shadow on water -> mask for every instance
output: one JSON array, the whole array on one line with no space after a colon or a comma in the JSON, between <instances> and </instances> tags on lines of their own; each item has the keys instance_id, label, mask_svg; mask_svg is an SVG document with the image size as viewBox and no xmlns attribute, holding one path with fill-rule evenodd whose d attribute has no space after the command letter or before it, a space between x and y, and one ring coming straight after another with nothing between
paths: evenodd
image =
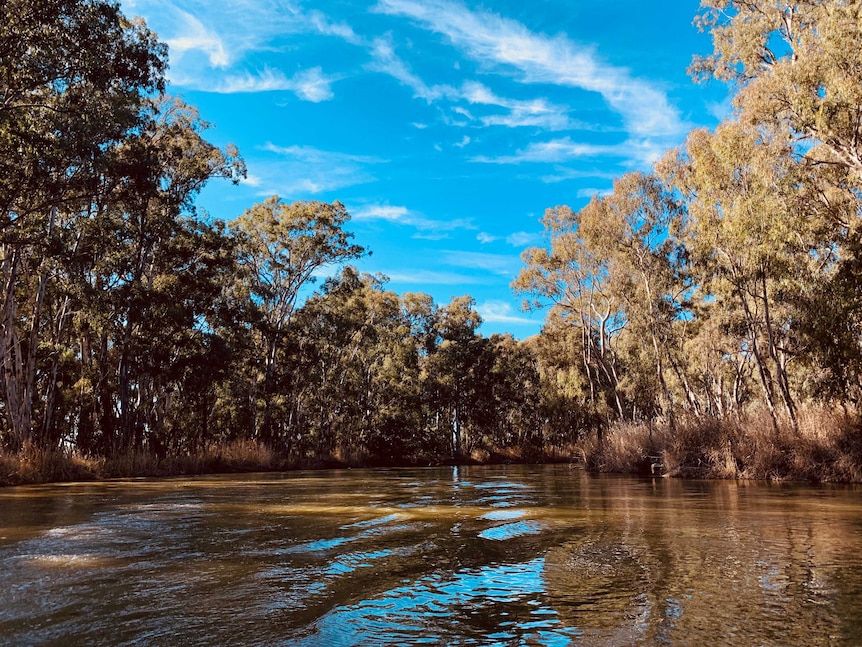
<instances>
[{"instance_id":1,"label":"shadow on water","mask_svg":"<svg viewBox=\"0 0 862 647\"><path fill-rule=\"evenodd\" d=\"M0 493L0 642L15 644L170 644L363 645L452 644L456 645L857 644L862 631L862 500L857 489L649 480L591 476L564 466L500 466L414 470L362 470L14 488Z\"/></svg>"}]
</instances>

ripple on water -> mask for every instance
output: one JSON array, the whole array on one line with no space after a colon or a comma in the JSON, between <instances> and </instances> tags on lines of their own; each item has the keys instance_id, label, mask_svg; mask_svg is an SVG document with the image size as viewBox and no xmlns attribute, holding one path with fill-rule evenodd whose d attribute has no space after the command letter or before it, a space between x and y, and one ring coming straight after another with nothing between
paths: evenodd
<instances>
[{"instance_id":1,"label":"ripple on water","mask_svg":"<svg viewBox=\"0 0 862 647\"><path fill-rule=\"evenodd\" d=\"M484 632L488 640L482 644L507 645L520 640L520 644L567 644L579 631L561 623L554 610L549 609L525 623L506 619L510 608L534 605L538 609L543 609L543 582L544 558L538 558L523 563L499 565L458 572L446 577L438 574L422 577L414 582L390 589L372 598L334 608L316 622L313 628L314 633L294 643L299 646L351 644L400 644L445 643L447 638L463 638L464 623L480 623L492 617L495 632Z\"/></svg>"},{"instance_id":2,"label":"ripple on water","mask_svg":"<svg viewBox=\"0 0 862 647\"><path fill-rule=\"evenodd\" d=\"M385 516L368 520L364 520L348 524L342 525L340 529L361 528L370 528L397 521L402 520L404 516L394 513Z\"/></svg>"},{"instance_id":3,"label":"ripple on water","mask_svg":"<svg viewBox=\"0 0 862 647\"><path fill-rule=\"evenodd\" d=\"M316 541L307 542L286 548L283 552L287 553L304 552L320 552L330 550L344 544L358 540L360 537L336 537L336 538L316 540Z\"/></svg>"},{"instance_id":4,"label":"ripple on water","mask_svg":"<svg viewBox=\"0 0 862 647\"><path fill-rule=\"evenodd\" d=\"M527 513L523 510L515 509L507 509L505 510L495 510L487 513L481 516L482 519L498 521L517 519L522 517Z\"/></svg>"},{"instance_id":5,"label":"ripple on water","mask_svg":"<svg viewBox=\"0 0 862 647\"><path fill-rule=\"evenodd\" d=\"M373 566L373 561L390 556L394 551L390 549L365 552L359 551L345 554L335 559L324 571L325 575L334 576L346 575L360 568L365 568Z\"/></svg>"},{"instance_id":6,"label":"ripple on water","mask_svg":"<svg viewBox=\"0 0 862 647\"><path fill-rule=\"evenodd\" d=\"M582 539L548 550L544 575L551 603L569 623L577 625L594 639L613 644L636 643L646 629L653 606L648 596L651 566L641 551L622 542Z\"/></svg>"},{"instance_id":7,"label":"ripple on water","mask_svg":"<svg viewBox=\"0 0 862 647\"><path fill-rule=\"evenodd\" d=\"M484 539L498 541L504 541L521 536L538 534L542 532L543 528L542 524L534 521L519 521L489 528L479 533L479 537Z\"/></svg>"}]
</instances>

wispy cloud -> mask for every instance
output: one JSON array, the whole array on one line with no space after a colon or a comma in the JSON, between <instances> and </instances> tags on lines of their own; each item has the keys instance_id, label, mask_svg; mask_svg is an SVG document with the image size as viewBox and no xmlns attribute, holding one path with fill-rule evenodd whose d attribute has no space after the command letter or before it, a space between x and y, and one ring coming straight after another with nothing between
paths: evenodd
<instances>
[{"instance_id":1,"label":"wispy cloud","mask_svg":"<svg viewBox=\"0 0 862 647\"><path fill-rule=\"evenodd\" d=\"M352 218L358 221L364 220L368 221L379 220L412 227L418 231L413 238L432 240L441 240L447 238L452 231L476 228L471 219L458 219L438 220L429 218L404 206L398 206L382 204L374 205L365 205L351 210Z\"/></svg>"},{"instance_id":2,"label":"wispy cloud","mask_svg":"<svg viewBox=\"0 0 862 647\"><path fill-rule=\"evenodd\" d=\"M501 164L540 163L557 163L569 161L575 159L623 155L628 149L628 145L598 145L573 142L569 137L542 142L535 142L511 155L494 157L482 156L473 157L471 161Z\"/></svg>"},{"instance_id":3,"label":"wispy cloud","mask_svg":"<svg viewBox=\"0 0 862 647\"><path fill-rule=\"evenodd\" d=\"M425 27L446 37L452 44L483 65L511 72L522 83L547 84L576 88L600 94L609 107L621 116L629 136L636 140L677 140L688 130L676 109L661 90L644 80L632 77L629 71L603 62L592 48L580 46L563 35L553 37L535 33L519 22L485 11L472 11L463 5L445 0L379 0L374 10L387 14L406 17ZM648 157L638 158L644 162L650 161L652 149L636 150L632 153L650 153Z\"/></svg>"},{"instance_id":4,"label":"wispy cloud","mask_svg":"<svg viewBox=\"0 0 862 647\"><path fill-rule=\"evenodd\" d=\"M278 194L289 199L335 191L347 187L377 181L368 168L373 165L382 164L387 161L375 157L323 150L307 146L279 146L269 142L257 149L266 157L255 156L246 160L249 170L257 180L258 195Z\"/></svg>"},{"instance_id":5,"label":"wispy cloud","mask_svg":"<svg viewBox=\"0 0 862 647\"><path fill-rule=\"evenodd\" d=\"M300 18L299 23L305 22L320 34L334 36L352 44L359 45L363 45L363 39L355 33L351 26L346 23L331 21L326 15L319 11L314 10L305 15L300 12L296 12Z\"/></svg>"},{"instance_id":6,"label":"wispy cloud","mask_svg":"<svg viewBox=\"0 0 862 647\"><path fill-rule=\"evenodd\" d=\"M598 170L597 168L589 169L577 169L561 166L556 166L551 173L540 176L539 179L544 183L550 184L555 183L572 180L590 178L599 178L608 180L612 180L618 176L618 174L608 170Z\"/></svg>"},{"instance_id":7,"label":"wispy cloud","mask_svg":"<svg viewBox=\"0 0 862 647\"><path fill-rule=\"evenodd\" d=\"M317 103L332 99L334 95L331 89L331 83L339 79L325 75L320 67L317 67L302 71L289 78L280 71L267 68L255 74L247 73L240 75L227 76L214 86L206 89L219 93L246 93L276 91L292 91L301 99Z\"/></svg>"},{"instance_id":8,"label":"wispy cloud","mask_svg":"<svg viewBox=\"0 0 862 647\"><path fill-rule=\"evenodd\" d=\"M347 153L322 150L314 147L294 145L288 146L280 146L269 142L261 147L263 150L284 156L294 158L304 163L314 164L323 166L331 164L338 165L346 162L366 164L377 164L386 163L387 160L372 156L351 154Z\"/></svg>"},{"instance_id":9,"label":"wispy cloud","mask_svg":"<svg viewBox=\"0 0 862 647\"><path fill-rule=\"evenodd\" d=\"M316 67L297 73L291 80L291 89L302 99L313 102L318 102L333 99L333 94L330 85L336 78L324 75L320 67Z\"/></svg>"},{"instance_id":10,"label":"wispy cloud","mask_svg":"<svg viewBox=\"0 0 862 647\"><path fill-rule=\"evenodd\" d=\"M485 323L495 323L521 325L530 325L535 326L538 322L532 319L526 317L522 314L516 314L516 312L510 303L504 301L494 300L488 300L477 306L476 310L480 315Z\"/></svg>"},{"instance_id":11,"label":"wispy cloud","mask_svg":"<svg viewBox=\"0 0 862 647\"><path fill-rule=\"evenodd\" d=\"M452 124L466 126L470 122L478 122L485 126L523 127L528 126L551 130L558 130L576 127L588 127L583 124L573 122L568 116L568 108L550 103L547 99L519 100L500 97L485 85L475 81L467 81L457 88L447 84L429 84L412 71L408 63L398 56L389 37L374 39L371 49L372 61L366 65L366 69L391 76L413 91L413 96L429 103L444 100L454 103L463 102L478 106L502 108L507 112L476 116L462 106L456 105L452 107L452 112L466 118L469 122Z\"/></svg>"},{"instance_id":12,"label":"wispy cloud","mask_svg":"<svg viewBox=\"0 0 862 647\"><path fill-rule=\"evenodd\" d=\"M481 270L501 276L515 276L520 266L520 258L516 255L509 255L462 251L447 251L442 253L441 260L444 264L465 268Z\"/></svg>"},{"instance_id":13,"label":"wispy cloud","mask_svg":"<svg viewBox=\"0 0 862 647\"><path fill-rule=\"evenodd\" d=\"M542 242L543 238L541 233L520 231L511 234L506 237L506 242L510 245L516 247L524 247L532 245L536 245Z\"/></svg>"},{"instance_id":14,"label":"wispy cloud","mask_svg":"<svg viewBox=\"0 0 862 647\"><path fill-rule=\"evenodd\" d=\"M480 244L488 244L496 241L499 238L485 232L480 232L476 238Z\"/></svg>"},{"instance_id":15,"label":"wispy cloud","mask_svg":"<svg viewBox=\"0 0 862 647\"><path fill-rule=\"evenodd\" d=\"M178 8L174 8L178 30L175 36L167 38L166 42L175 61L181 59L186 52L198 50L207 55L210 66L222 68L229 65L230 59L224 43L219 35L212 29L205 27L201 21L191 14Z\"/></svg>"},{"instance_id":16,"label":"wispy cloud","mask_svg":"<svg viewBox=\"0 0 862 647\"><path fill-rule=\"evenodd\" d=\"M239 183L252 187L257 187L261 186L262 182L261 178L255 175L248 173L246 177L241 179Z\"/></svg>"},{"instance_id":17,"label":"wispy cloud","mask_svg":"<svg viewBox=\"0 0 862 647\"><path fill-rule=\"evenodd\" d=\"M413 90L415 97L431 102L446 97L456 97L456 91L452 87L445 85L428 85L418 76L414 74L406 62L397 55L390 40L385 38L378 38L373 41L371 51L372 61L366 66L368 70L389 75Z\"/></svg>"},{"instance_id":18,"label":"wispy cloud","mask_svg":"<svg viewBox=\"0 0 862 647\"><path fill-rule=\"evenodd\" d=\"M612 188L598 189L600 188L591 187L589 188L583 188L578 190L576 194L578 198L604 197L612 194L613 190Z\"/></svg>"},{"instance_id":19,"label":"wispy cloud","mask_svg":"<svg viewBox=\"0 0 862 647\"><path fill-rule=\"evenodd\" d=\"M306 100L319 101L331 98L330 79L312 69L289 78L278 72L268 71L253 73L243 70L251 53L266 51L273 52L284 46L277 43L289 35L312 34L332 37L357 46L368 46L348 23L334 21L318 10L307 11L289 2L262 2L255 0L237 0L233 2L213 3L203 0L122 0L124 11L129 15L145 15L149 24L169 46L171 59L170 78L174 84L205 91L228 92L251 92L284 89L293 91ZM222 77L223 70L235 70L234 74Z\"/></svg>"},{"instance_id":20,"label":"wispy cloud","mask_svg":"<svg viewBox=\"0 0 862 647\"><path fill-rule=\"evenodd\" d=\"M481 282L476 276L460 273L435 271L431 270L412 269L408 270L384 271L383 273L389 278L391 283L404 283L410 285L457 285L476 284Z\"/></svg>"},{"instance_id":21,"label":"wispy cloud","mask_svg":"<svg viewBox=\"0 0 862 647\"><path fill-rule=\"evenodd\" d=\"M469 80L461 86L461 95L464 100L472 104L505 108L508 112L504 114L491 114L478 117L482 124L488 126L499 126L514 127L531 126L551 130L569 129L574 125L568 117L568 108L552 104L545 99L521 100L510 99L499 96L483 84Z\"/></svg>"}]
</instances>

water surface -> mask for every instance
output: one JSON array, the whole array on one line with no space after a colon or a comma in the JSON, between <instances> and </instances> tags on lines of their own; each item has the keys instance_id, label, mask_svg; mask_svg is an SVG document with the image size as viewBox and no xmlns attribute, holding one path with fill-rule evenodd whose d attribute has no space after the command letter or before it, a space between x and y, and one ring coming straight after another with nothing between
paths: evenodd
<instances>
[{"instance_id":1,"label":"water surface","mask_svg":"<svg viewBox=\"0 0 862 647\"><path fill-rule=\"evenodd\" d=\"M860 489L592 476L566 466L505 466L403 470L354 470L42 486L0 489L0 643L20 645L416 645L862 645L862 498Z\"/></svg>"}]
</instances>

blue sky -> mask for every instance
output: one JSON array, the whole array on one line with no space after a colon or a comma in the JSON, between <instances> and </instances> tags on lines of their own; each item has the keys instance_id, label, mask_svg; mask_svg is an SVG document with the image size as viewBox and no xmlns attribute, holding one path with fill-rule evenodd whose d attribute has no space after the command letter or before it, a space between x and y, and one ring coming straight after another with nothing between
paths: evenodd
<instances>
[{"instance_id":1,"label":"blue sky","mask_svg":"<svg viewBox=\"0 0 862 647\"><path fill-rule=\"evenodd\" d=\"M543 243L540 217L546 208L566 204L576 209L611 187L613 178L631 170L647 170L664 151L681 143L692 127L713 127L727 110L726 87L694 84L685 73L693 55L711 51L710 39L691 25L699 3L680 0L662 2L569 0L454 2L439 0L243 0L212 3L202 0L122 0L126 15L140 15L170 48L170 91L200 109L203 118L215 125L208 135L215 144L236 143L248 166L248 179L238 187L211 182L197 202L214 217L229 220L274 193L286 200L339 200L349 209L355 241L374 252L358 264L365 271L386 274L395 292L427 291L440 305L461 294L472 294L484 321L482 333L509 332L522 339L539 331L545 313L524 313L509 286L520 269L523 248Z\"/></svg>"}]
</instances>

